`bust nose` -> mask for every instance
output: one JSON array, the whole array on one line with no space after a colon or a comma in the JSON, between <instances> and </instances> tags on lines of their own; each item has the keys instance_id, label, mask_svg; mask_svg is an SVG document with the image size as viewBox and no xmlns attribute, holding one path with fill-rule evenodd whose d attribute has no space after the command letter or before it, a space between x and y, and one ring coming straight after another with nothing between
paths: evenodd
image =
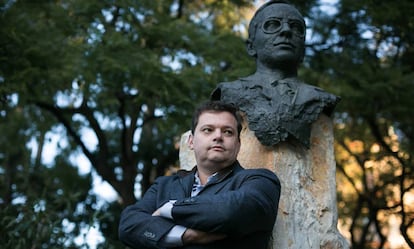
<instances>
[{"instance_id":1,"label":"bust nose","mask_svg":"<svg viewBox=\"0 0 414 249\"><path fill-rule=\"evenodd\" d=\"M287 34L291 35L292 33L291 27L290 27L289 23L285 22L281 22L283 23L280 25L282 25L279 33L282 34L286 35Z\"/></svg>"}]
</instances>

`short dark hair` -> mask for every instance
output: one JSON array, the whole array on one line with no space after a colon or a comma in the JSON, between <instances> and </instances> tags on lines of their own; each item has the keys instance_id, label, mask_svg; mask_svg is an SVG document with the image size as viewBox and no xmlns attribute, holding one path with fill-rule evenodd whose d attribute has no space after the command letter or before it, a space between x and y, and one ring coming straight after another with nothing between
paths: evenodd
<instances>
[{"instance_id":1,"label":"short dark hair","mask_svg":"<svg viewBox=\"0 0 414 249\"><path fill-rule=\"evenodd\" d=\"M218 101L214 100L216 101L207 101L198 106L194 112L192 118L191 132L194 134L195 129L198 123L200 115L205 112L228 112L233 115L236 120L237 123L238 137L240 140L240 135L242 128L242 124L243 120L239 110L236 106L232 104L228 104L222 101Z\"/></svg>"},{"instance_id":2,"label":"short dark hair","mask_svg":"<svg viewBox=\"0 0 414 249\"><path fill-rule=\"evenodd\" d=\"M297 9L290 1L286 0L270 0L259 7L256 11L251 20L249 24L248 31L248 40L251 42L253 42L257 28L259 24L259 23L257 20L258 17L260 12L261 12L267 7L270 5L275 4L287 4L291 6L296 9ZM298 12L300 15L299 11Z\"/></svg>"}]
</instances>

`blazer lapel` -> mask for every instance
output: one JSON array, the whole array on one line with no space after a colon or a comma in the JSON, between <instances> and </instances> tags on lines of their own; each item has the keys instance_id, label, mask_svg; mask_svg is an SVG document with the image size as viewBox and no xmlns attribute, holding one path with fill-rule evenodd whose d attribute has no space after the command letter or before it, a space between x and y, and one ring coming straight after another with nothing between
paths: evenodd
<instances>
[{"instance_id":1,"label":"blazer lapel","mask_svg":"<svg viewBox=\"0 0 414 249\"><path fill-rule=\"evenodd\" d=\"M180 180L181 187L182 187L185 194L185 197L190 197L191 195L192 187L194 183L194 175L196 171L196 167L194 167L191 171L181 172L179 172Z\"/></svg>"}]
</instances>

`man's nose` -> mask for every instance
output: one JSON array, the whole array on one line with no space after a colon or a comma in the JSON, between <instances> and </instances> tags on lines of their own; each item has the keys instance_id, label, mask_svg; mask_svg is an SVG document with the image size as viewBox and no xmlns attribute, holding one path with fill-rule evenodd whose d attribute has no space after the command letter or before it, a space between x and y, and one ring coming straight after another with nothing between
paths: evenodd
<instances>
[{"instance_id":1,"label":"man's nose","mask_svg":"<svg viewBox=\"0 0 414 249\"><path fill-rule=\"evenodd\" d=\"M221 129L216 129L213 134L214 135L214 139L215 141L218 140L222 140L223 135L223 131L222 133Z\"/></svg>"}]
</instances>

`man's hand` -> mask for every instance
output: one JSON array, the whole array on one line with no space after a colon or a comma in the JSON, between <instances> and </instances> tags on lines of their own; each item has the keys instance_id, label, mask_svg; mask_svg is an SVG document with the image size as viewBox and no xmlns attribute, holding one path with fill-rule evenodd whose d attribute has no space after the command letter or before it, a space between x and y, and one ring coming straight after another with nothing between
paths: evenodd
<instances>
[{"instance_id":1,"label":"man's hand","mask_svg":"<svg viewBox=\"0 0 414 249\"><path fill-rule=\"evenodd\" d=\"M226 235L222 234L213 233L209 233L198 230L187 228L182 237L182 240L184 244L206 244L219 240L221 240L227 237Z\"/></svg>"},{"instance_id":2,"label":"man's hand","mask_svg":"<svg viewBox=\"0 0 414 249\"><path fill-rule=\"evenodd\" d=\"M160 208L158 209L152 213L152 216L161 216Z\"/></svg>"},{"instance_id":3,"label":"man's hand","mask_svg":"<svg viewBox=\"0 0 414 249\"><path fill-rule=\"evenodd\" d=\"M161 217L172 219L172 215L171 212L173 205L174 204L176 200L170 200L163 205L152 213L152 216L163 216Z\"/></svg>"}]
</instances>

